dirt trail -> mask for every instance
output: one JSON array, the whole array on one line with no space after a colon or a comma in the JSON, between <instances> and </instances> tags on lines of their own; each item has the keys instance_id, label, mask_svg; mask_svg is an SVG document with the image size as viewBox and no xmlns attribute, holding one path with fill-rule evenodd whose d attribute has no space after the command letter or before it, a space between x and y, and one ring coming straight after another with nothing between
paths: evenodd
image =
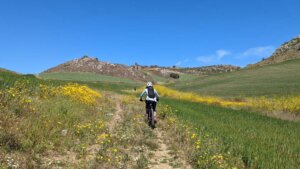
<instances>
[{"instance_id":1,"label":"dirt trail","mask_svg":"<svg viewBox=\"0 0 300 169\"><path fill-rule=\"evenodd\" d=\"M159 128L157 128L153 130L155 137L155 141L154 142L158 144L158 149L152 151L150 150L152 154L149 158L149 163L148 168L155 169L172 169L176 168L183 169L191 169L191 167L183 160L179 157L180 158L170 151L167 142L166 144L166 139L164 139L164 132ZM122 108L120 99L118 96L114 96L114 100L116 101L116 110L108 126L109 131L111 132L115 130L118 124L122 123L122 112L124 111ZM90 151L92 156L94 156L99 150L99 146L95 145L90 147Z\"/></svg>"},{"instance_id":2,"label":"dirt trail","mask_svg":"<svg viewBox=\"0 0 300 169\"><path fill-rule=\"evenodd\" d=\"M113 100L116 100L116 111L113 117L112 118L111 123L108 125L109 131L112 131L121 120L121 114L123 111L121 107L121 103L119 99L120 98L116 98Z\"/></svg>"},{"instance_id":3,"label":"dirt trail","mask_svg":"<svg viewBox=\"0 0 300 169\"><path fill-rule=\"evenodd\" d=\"M123 111L121 107L121 103L119 99L119 97L118 99L116 95L114 99L115 101L116 99L116 111L113 116L109 124L108 123L108 128L110 132L113 131L113 130L116 126L121 120L121 115L120 115L122 112ZM99 144L95 144L91 146L90 145L87 149L87 153L88 151L90 155L89 154L88 159L93 159L96 155L99 150L100 147Z\"/></svg>"},{"instance_id":4,"label":"dirt trail","mask_svg":"<svg viewBox=\"0 0 300 169\"><path fill-rule=\"evenodd\" d=\"M162 140L162 135L161 131L158 130L160 129L155 129L154 132L155 133L157 137L156 142L159 146L158 151L157 149L154 153L154 156L151 158L149 168L156 169L173 169L173 168L169 163L169 162L171 159L172 158L167 149L167 145L165 144L163 138Z\"/></svg>"},{"instance_id":5,"label":"dirt trail","mask_svg":"<svg viewBox=\"0 0 300 169\"><path fill-rule=\"evenodd\" d=\"M156 141L159 147L154 153L153 157L150 160L149 168L154 169L171 169L178 168L187 169L191 169L191 167L184 161L180 159L177 159L173 154L172 156L170 150L168 150L168 147L165 141L165 139L163 139L163 131L162 131L158 128L157 127L154 131L154 132L156 135Z\"/></svg>"}]
</instances>

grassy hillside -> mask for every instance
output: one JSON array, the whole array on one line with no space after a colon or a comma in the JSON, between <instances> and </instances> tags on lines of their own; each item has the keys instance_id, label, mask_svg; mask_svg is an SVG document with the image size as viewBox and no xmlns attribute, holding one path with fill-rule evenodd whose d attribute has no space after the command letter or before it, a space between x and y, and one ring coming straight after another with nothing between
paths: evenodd
<instances>
[{"instance_id":1,"label":"grassy hillside","mask_svg":"<svg viewBox=\"0 0 300 169\"><path fill-rule=\"evenodd\" d=\"M300 93L300 59L288 61L278 64L261 67L250 69L244 69L240 71L229 73L225 73L206 77L202 77L188 82L184 82L173 84L170 86L179 90L196 92L196 93L208 95L215 95L225 97L253 96L263 96L284 95Z\"/></svg>"},{"instance_id":2,"label":"grassy hillside","mask_svg":"<svg viewBox=\"0 0 300 169\"><path fill-rule=\"evenodd\" d=\"M170 106L174 109L173 113L180 119L185 121L188 124L192 124L194 127L199 129L198 134L200 135L204 133L222 141L224 145L224 152L229 152L242 159L247 169L248 168L297 168L300 163L300 154L299 150L300 144L299 140L300 134L300 122L290 122L276 119L241 110L236 110L203 104L164 98L161 102Z\"/></svg>"},{"instance_id":3,"label":"grassy hillside","mask_svg":"<svg viewBox=\"0 0 300 169\"><path fill-rule=\"evenodd\" d=\"M93 73L82 73L84 72L78 73L71 73L65 72L61 73L61 72L59 73L45 73L39 74L40 77L44 79L51 79L62 80L77 81L96 82L119 82L132 83L136 83L136 82L130 79L117 77L110 76Z\"/></svg>"},{"instance_id":4,"label":"grassy hillside","mask_svg":"<svg viewBox=\"0 0 300 169\"><path fill-rule=\"evenodd\" d=\"M159 84L167 84L171 83L184 82L193 80L198 78L200 76L193 74L181 73L179 74L180 78L179 79L175 79L170 77L166 77L157 75L154 73L150 71L145 71L145 73L146 73L151 77L152 77L153 80Z\"/></svg>"},{"instance_id":5,"label":"grassy hillside","mask_svg":"<svg viewBox=\"0 0 300 169\"><path fill-rule=\"evenodd\" d=\"M158 128L153 131L149 130L143 122L144 103L138 103L138 96L133 92L128 91L142 84L129 83L127 82L99 81L89 80L84 81L84 75L80 76L74 81L65 81L65 76L61 76L63 80L46 80L37 78L33 75L22 75L0 71L0 123L0 163L0 168L7 168L12 162L8 164L7 160L15 159L21 168L31 168L48 165L70 168L74 165L78 168L86 168L91 164L97 166L110 165L106 168L117 168L119 164L131 166L134 158L143 152L146 156L137 161L138 165L147 166L147 159L151 159L149 151L144 149L138 150L130 146L138 146L153 150L156 145L151 142L159 143L158 139L153 142L154 133L164 129L169 140L167 144L171 153L184 151L186 157L194 168L298 168L300 161L299 145L300 129L300 123L274 119L244 110L238 110L199 103L192 103L190 98L185 101L183 92L178 92L182 100L169 99L164 93L173 93L167 90L159 91L162 97L158 107L158 113L160 117L158 124ZM118 121L119 126L116 130L108 131L109 125L113 123L111 116L116 110L117 104L125 110L121 117L124 121ZM56 156L63 157L69 157L71 152L76 160L70 162L66 158L59 163L50 163L49 160L55 161ZM70 83L75 82L89 86L90 88ZM99 150L92 149L95 145L100 146ZM176 161L184 158L176 156ZM132 94L128 96L124 90ZM186 127L191 125L191 130ZM279 65L281 69L285 65ZM94 158L90 161L90 156Z\"/></svg>"},{"instance_id":6,"label":"grassy hillside","mask_svg":"<svg viewBox=\"0 0 300 169\"><path fill-rule=\"evenodd\" d=\"M3 68L0 68L0 72L6 72L14 74L18 74L17 73Z\"/></svg>"},{"instance_id":7,"label":"grassy hillside","mask_svg":"<svg viewBox=\"0 0 300 169\"><path fill-rule=\"evenodd\" d=\"M22 80L23 81L28 81L30 85L30 87L34 87L40 84L44 84L52 86L56 86L63 85L70 83L75 82L79 84L86 85L95 89L99 89L107 91L115 91L113 92L121 93L125 90L132 90L137 87L142 86L138 83L131 83L125 82L127 83L121 82L98 82L74 80L75 81L65 80L61 80L43 79L37 78L33 75L26 75L16 74L9 71L1 71L0 69L0 89L5 89L9 87L14 85L16 81Z\"/></svg>"}]
</instances>

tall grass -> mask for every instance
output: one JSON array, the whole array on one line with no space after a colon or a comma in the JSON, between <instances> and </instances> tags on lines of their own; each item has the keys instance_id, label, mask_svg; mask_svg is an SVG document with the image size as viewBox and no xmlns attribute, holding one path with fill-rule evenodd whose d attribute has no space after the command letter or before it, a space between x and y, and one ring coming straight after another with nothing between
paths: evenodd
<instances>
[{"instance_id":1,"label":"tall grass","mask_svg":"<svg viewBox=\"0 0 300 169\"><path fill-rule=\"evenodd\" d=\"M276 95L280 96L285 95L291 95L300 93L300 59L296 59L281 63L267 66L259 67L251 69L245 69L238 71L226 73L204 77L199 77L198 79L184 82L178 82L171 85L171 87L182 91L192 92L204 95L226 97L247 97L266 96L270 97Z\"/></svg>"},{"instance_id":2,"label":"tall grass","mask_svg":"<svg viewBox=\"0 0 300 169\"><path fill-rule=\"evenodd\" d=\"M238 99L224 99L219 97L207 96L202 96L198 94L190 92L183 92L179 91L160 85L156 85L155 87L158 92L163 96L169 97L177 99L189 101L209 104L214 105L219 105L224 107L237 108L249 108L257 111L257 110L269 113L272 112L276 112L291 113L295 115L300 115L300 95L284 96L279 96L271 98L265 97L257 97Z\"/></svg>"},{"instance_id":3,"label":"tall grass","mask_svg":"<svg viewBox=\"0 0 300 169\"><path fill-rule=\"evenodd\" d=\"M125 78L111 76L98 74L94 73L75 72L74 73L70 72L59 72L57 73L45 73L39 74L40 77L44 79L64 80L74 81L78 81L97 82L118 82L131 83L135 83L135 82L129 79Z\"/></svg>"},{"instance_id":4,"label":"tall grass","mask_svg":"<svg viewBox=\"0 0 300 169\"><path fill-rule=\"evenodd\" d=\"M113 104L105 94L101 96L98 91L94 91L86 86L75 84L68 84L58 81L46 81L38 79L31 75L20 75L1 72L0 103L0 168L12 168L16 167L25 168L34 168L47 165L41 162L47 161L47 158L51 158L51 152L55 152L56 155L62 155L68 151L72 151L80 158L85 156L87 146L95 143L98 135L106 131L106 127L107 115L113 111Z\"/></svg>"},{"instance_id":5,"label":"tall grass","mask_svg":"<svg viewBox=\"0 0 300 169\"><path fill-rule=\"evenodd\" d=\"M247 168L267 168L271 169L282 168L298 168L300 165L300 149L299 151L300 144L299 140L300 136L300 122L292 122L275 119L242 110L235 110L198 103L194 103L186 101L171 99L165 99L161 103L167 104L178 110L174 112L178 118L185 120L186 122L199 128L213 136L222 140L225 146L225 151L233 152L235 156L237 156L241 158Z\"/></svg>"}]
</instances>

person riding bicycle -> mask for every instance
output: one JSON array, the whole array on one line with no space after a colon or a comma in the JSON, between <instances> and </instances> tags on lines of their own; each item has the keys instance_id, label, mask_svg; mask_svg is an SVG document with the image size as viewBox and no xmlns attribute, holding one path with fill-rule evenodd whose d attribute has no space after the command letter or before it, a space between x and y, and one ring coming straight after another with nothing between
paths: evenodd
<instances>
[{"instance_id":1,"label":"person riding bicycle","mask_svg":"<svg viewBox=\"0 0 300 169\"><path fill-rule=\"evenodd\" d=\"M145 115L147 120L148 114L149 112L147 111L151 108L150 105L151 103L153 108L154 114L154 119L155 123L157 122L156 113L156 102L159 101L159 95L157 91L153 88L152 82L147 82L146 87L142 93L141 93L140 97L140 101L143 101L143 99L142 99L145 94L146 96L146 113Z\"/></svg>"}]
</instances>

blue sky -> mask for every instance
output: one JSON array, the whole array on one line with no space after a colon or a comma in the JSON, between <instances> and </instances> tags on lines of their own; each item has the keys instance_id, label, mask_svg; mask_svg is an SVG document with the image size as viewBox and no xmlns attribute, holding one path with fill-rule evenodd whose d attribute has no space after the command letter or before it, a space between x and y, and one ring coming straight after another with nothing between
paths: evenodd
<instances>
[{"instance_id":1,"label":"blue sky","mask_svg":"<svg viewBox=\"0 0 300 169\"><path fill-rule=\"evenodd\" d=\"M37 73L66 61L86 55L97 57L103 61L130 65L136 62L143 65L157 65L170 66L175 65L189 67L219 64L230 64L242 66L260 61L263 57L267 57L281 44L300 34L299 10L300 0L183 0L70 0L0 0L0 67L23 73Z\"/></svg>"}]
</instances>

